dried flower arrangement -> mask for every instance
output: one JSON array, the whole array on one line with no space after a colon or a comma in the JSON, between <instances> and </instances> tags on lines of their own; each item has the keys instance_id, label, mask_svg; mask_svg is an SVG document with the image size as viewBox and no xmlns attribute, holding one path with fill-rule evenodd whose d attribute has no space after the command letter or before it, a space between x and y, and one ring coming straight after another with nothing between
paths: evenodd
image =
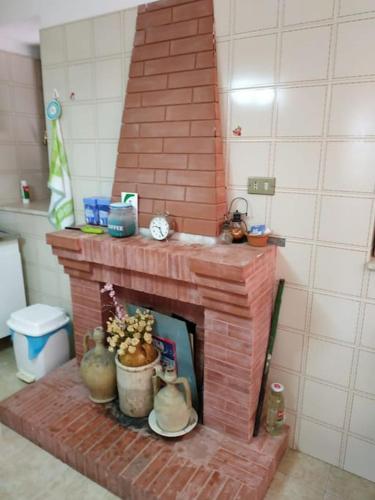
<instances>
[{"instance_id":1,"label":"dried flower arrangement","mask_svg":"<svg viewBox=\"0 0 375 500\"><path fill-rule=\"evenodd\" d=\"M145 310L137 309L134 315L127 314L124 307L118 302L115 291L112 284L108 283L101 289L101 293L107 293L111 299L115 310L113 316L110 316L107 322L107 331L108 335L107 340L109 345L107 349L111 352L117 352L119 361L124 365L134 367L146 365L154 361L157 357L158 353L153 344L153 340L152 333L155 320L149 310Z\"/></svg>"}]
</instances>

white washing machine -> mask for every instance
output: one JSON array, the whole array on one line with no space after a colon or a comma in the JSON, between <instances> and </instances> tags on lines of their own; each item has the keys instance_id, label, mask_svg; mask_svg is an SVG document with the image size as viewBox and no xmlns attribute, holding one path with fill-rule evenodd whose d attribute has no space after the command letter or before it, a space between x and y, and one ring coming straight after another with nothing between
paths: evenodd
<instances>
[{"instance_id":1,"label":"white washing machine","mask_svg":"<svg viewBox=\"0 0 375 500\"><path fill-rule=\"evenodd\" d=\"M17 236L0 231L0 338L5 337L9 335L9 330L6 323L12 312L16 311L26 306L25 292L21 258L19 249L19 245Z\"/></svg>"}]
</instances>

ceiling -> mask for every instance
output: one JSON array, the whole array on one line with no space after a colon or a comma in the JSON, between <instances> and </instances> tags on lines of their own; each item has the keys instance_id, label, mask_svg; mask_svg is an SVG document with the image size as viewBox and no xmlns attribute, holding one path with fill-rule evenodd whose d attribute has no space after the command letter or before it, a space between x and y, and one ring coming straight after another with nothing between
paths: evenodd
<instances>
[{"instance_id":1,"label":"ceiling","mask_svg":"<svg viewBox=\"0 0 375 500\"><path fill-rule=\"evenodd\" d=\"M39 30L47 27L96 16L132 7L142 3L147 3L147 0L24 0L0 0L0 49L32 56L39 57Z\"/></svg>"}]
</instances>

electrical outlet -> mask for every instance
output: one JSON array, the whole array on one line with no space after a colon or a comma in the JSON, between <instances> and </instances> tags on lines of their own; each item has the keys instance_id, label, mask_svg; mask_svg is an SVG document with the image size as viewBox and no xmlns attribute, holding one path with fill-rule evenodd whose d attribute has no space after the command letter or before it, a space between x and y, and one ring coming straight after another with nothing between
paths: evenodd
<instances>
[{"instance_id":1,"label":"electrical outlet","mask_svg":"<svg viewBox=\"0 0 375 500\"><path fill-rule=\"evenodd\" d=\"M275 195L276 177L249 177L248 180L248 194L267 195Z\"/></svg>"}]
</instances>

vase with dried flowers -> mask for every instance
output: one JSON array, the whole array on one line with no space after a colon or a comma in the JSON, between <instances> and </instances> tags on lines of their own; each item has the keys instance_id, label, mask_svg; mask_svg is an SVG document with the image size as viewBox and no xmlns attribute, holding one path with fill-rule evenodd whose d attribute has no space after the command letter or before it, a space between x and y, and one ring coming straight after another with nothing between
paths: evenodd
<instances>
[{"instance_id":1,"label":"vase with dried flowers","mask_svg":"<svg viewBox=\"0 0 375 500\"><path fill-rule=\"evenodd\" d=\"M137 309L134 315L129 315L124 306L119 303L113 285L108 283L102 288L101 293L107 293L111 301L111 313L107 322L107 333L108 351L116 353L116 373L120 408L123 413L132 417L146 417L153 408L153 394L152 377L155 369L160 363L160 355L153 344L152 332L155 319L149 310Z\"/></svg>"}]
</instances>

